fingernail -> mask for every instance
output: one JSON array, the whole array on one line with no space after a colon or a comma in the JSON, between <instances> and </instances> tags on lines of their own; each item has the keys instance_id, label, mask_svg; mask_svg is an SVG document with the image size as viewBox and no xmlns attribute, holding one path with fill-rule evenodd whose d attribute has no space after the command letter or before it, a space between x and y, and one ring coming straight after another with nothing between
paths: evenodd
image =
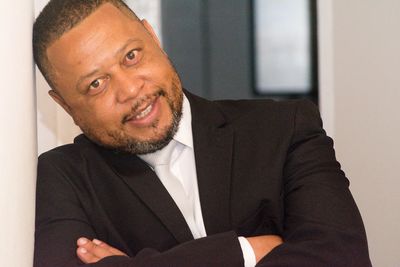
<instances>
[{"instance_id":1,"label":"fingernail","mask_svg":"<svg viewBox=\"0 0 400 267\"><path fill-rule=\"evenodd\" d=\"M79 248L80 252L80 253L85 254L87 253L87 250L84 248Z\"/></svg>"},{"instance_id":2,"label":"fingernail","mask_svg":"<svg viewBox=\"0 0 400 267\"><path fill-rule=\"evenodd\" d=\"M85 238L79 238L78 240L78 244L80 245L84 245L89 241Z\"/></svg>"},{"instance_id":3,"label":"fingernail","mask_svg":"<svg viewBox=\"0 0 400 267\"><path fill-rule=\"evenodd\" d=\"M97 239L93 239L92 242L97 245L100 245L102 242L101 241Z\"/></svg>"}]
</instances>

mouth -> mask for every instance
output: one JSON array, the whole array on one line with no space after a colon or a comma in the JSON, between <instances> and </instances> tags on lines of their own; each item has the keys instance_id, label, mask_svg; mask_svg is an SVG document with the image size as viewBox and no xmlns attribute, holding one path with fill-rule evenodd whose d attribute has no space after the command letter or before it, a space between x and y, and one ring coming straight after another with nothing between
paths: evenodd
<instances>
[{"instance_id":1,"label":"mouth","mask_svg":"<svg viewBox=\"0 0 400 267\"><path fill-rule=\"evenodd\" d=\"M153 107L153 103L152 103L149 105L142 111L138 114L132 118L132 119L136 120L144 118L146 116L152 111Z\"/></svg>"},{"instance_id":2,"label":"mouth","mask_svg":"<svg viewBox=\"0 0 400 267\"><path fill-rule=\"evenodd\" d=\"M158 106L159 98L162 94L161 93L157 93L142 100L135 104L132 108L132 112L129 114L123 117L122 122L124 124L128 122L133 123L146 124L146 122L151 121L155 115L156 111L158 110Z\"/></svg>"}]
</instances>

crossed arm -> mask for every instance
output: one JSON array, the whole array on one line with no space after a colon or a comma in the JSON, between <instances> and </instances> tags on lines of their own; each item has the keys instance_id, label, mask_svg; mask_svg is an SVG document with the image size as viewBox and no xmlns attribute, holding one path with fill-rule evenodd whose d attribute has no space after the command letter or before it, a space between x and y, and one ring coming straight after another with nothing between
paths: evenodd
<instances>
[{"instance_id":1,"label":"crossed arm","mask_svg":"<svg viewBox=\"0 0 400 267\"><path fill-rule=\"evenodd\" d=\"M84 263L88 264L97 262L107 257L114 256L124 256L128 257L125 253L109 245L104 242L97 239L90 240L86 238L82 237L77 240L77 248L76 253L78 258ZM262 236L254 237L247 238L247 239L252 247L255 254L257 263L273 249L279 245L283 242L279 236L273 235L266 235Z\"/></svg>"},{"instance_id":2,"label":"crossed arm","mask_svg":"<svg viewBox=\"0 0 400 267\"><path fill-rule=\"evenodd\" d=\"M112 229L102 229L104 217L93 216L88 219L76 192L80 190L77 185L72 185L70 180L63 178L72 176L59 171L54 162L42 164L46 161L41 159L39 167L40 174L38 180L36 236L35 249L35 267L72 266L79 266L83 263L98 266L164 266L166 262L172 266L210 266L223 266L225 265L243 267L243 259L237 235L234 231L211 235L207 237L182 243L165 250L161 248L159 251L143 244L144 249L140 249L136 252L124 246L127 241L117 242L115 233L111 238ZM268 236L247 238L253 248L258 261L274 248L282 242L279 237ZM93 229L91 221L97 221L97 228ZM67 166L61 170L69 170L73 169ZM157 237L148 237L156 242ZM93 238L102 239L108 243L102 242ZM83 195L88 195L85 188ZM148 225L143 225L144 232ZM164 237L160 237L160 241L163 242ZM116 245L108 246L109 242ZM41 175L44 171L47 175ZM63 156L60 160L64 160Z\"/></svg>"}]
</instances>

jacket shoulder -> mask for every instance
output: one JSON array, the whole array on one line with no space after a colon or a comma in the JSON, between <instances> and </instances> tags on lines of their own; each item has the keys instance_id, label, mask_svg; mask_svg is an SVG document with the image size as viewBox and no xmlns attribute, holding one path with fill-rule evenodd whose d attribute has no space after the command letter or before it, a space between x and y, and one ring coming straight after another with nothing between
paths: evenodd
<instances>
[{"instance_id":1,"label":"jacket shoulder","mask_svg":"<svg viewBox=\"0 0 400 267\"><path fill-rule=\"evenodd\" d=\"M83 154L87 151L95 150L94 146L83 134L78 136L74 139L74 143L59 146L41 154L38 158L39 162L46 161L59 161L64 162L68 159L72 160L76 160L82 157Z\"/></svg>"},{"instance_id":2,"label":"jacket shoulder","mask_svg":"<svg viewBox=\"0 0 400 267\"><path fill-rule=\"evenodd\" d=\"M261 100L223 100L214 102L218 107L219 109L230 122L245 120L251 121L256 123L260 120L264 121L278 122L282 123L292 121L294 120L296 116L303 116L313 118L320 118L318 107L313 103L311 101L302 99L298 100L291 100L279 101L267 99Z\"/></svg>"}]
</instances>

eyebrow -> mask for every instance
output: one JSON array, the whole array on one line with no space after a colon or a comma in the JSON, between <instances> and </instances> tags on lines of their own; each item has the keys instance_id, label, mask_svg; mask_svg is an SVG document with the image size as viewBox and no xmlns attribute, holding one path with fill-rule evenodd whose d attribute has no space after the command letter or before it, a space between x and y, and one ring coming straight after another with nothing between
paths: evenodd
<instances>
[{"instance_id":1,"label":"eyebrow","mask_svg":"<svg viewBox=\"0 0 400 267\"><path fill-rule=\"evenodd\" d=\"M86 79L91 76L92 76L98 72L99 72L100 68L95 68L94 70L89 73L79 77L79 78L76 84L76 88L79 92L79 85ZM142 41L138 39L131 38L129 39L128 39L122 47L117 50L114 54L114 56L118 56L117 55L122 53L131 43L135 42L139 42L141 43Z\"/></svg>"}]
</instances>

